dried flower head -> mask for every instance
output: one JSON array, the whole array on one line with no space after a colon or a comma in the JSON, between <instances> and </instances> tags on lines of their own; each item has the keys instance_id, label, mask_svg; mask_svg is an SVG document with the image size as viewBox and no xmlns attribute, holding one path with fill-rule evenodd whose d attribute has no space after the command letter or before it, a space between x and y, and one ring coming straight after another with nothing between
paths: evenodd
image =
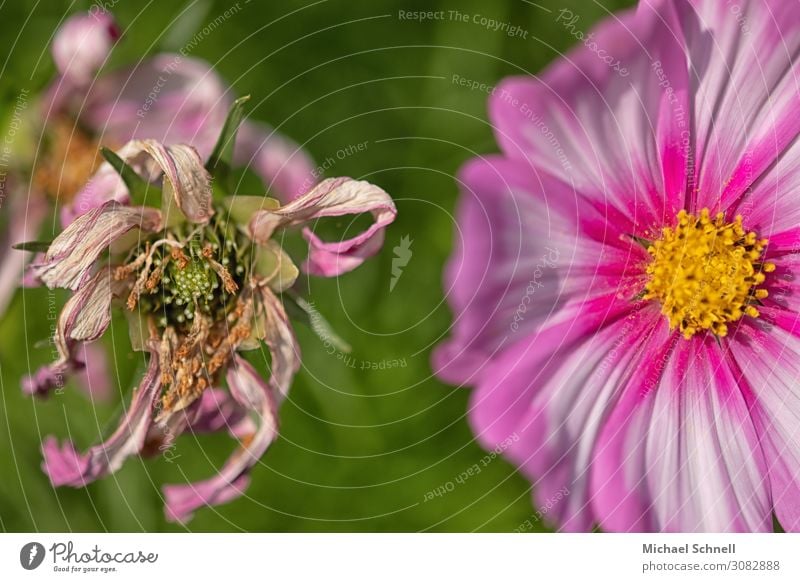
<instances>
[{"instance_id":1,"label":"dried flower head","mask_svg":"<svg viewBox=\"0 0 800 582\"><path fill-rule=\"evenodd\" d=\"M186 145L165 146L155 140L135 140L115 152L104 151L107 162L97 172L117 171L125 185L129 206L112 199L75 218L30 268L46 286L73 290L59 318L55 341L61 357L29 379L31 392L46 393L58 378L80 367L78 348L101 337L109 325L114 307L127 312L133 349L146 352L147 370L118 429L108 440L80 455L69 442L60 446L53 437L44 442L44 468L54 485L80 486L117 470L128 456L162 449L183 432L227 428L240 444L217 476L196 484L166 486L167 516L175 520L185 520L201 505L222 503L242 494L251 469L277 435L277 411L300 364L299 350L280 295L298 278L299 270L275 238L280 231L323 217L370 212L375 222L354 239L325 243L307 227L302 232L310 246L304 269L312 275L333 276L353 269L380 249L384 230L397 213L390 197L377 186L348 178L328 179L287 205L263 196L227 196L224 185L231 152L224 146L234 138L241 102L236 104L215 149L206 165L194 148ZM271 355L271 376L264 381L239 352L259 347L263 341ZM216 174L213 189L209 167Z\"/></svg>"}]
</instances>

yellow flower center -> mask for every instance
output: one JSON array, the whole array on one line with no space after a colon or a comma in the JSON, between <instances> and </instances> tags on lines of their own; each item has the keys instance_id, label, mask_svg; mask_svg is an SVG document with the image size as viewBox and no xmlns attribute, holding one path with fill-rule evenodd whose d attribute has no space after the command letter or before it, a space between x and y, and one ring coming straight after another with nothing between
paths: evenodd
<instances>
[{"instance_id":1,"label":"yellow flower center","mask_svg":"<svg viewBox=\"0 0 800 582\"><path fill-rule=\"evenodd\" d=\"M743 230L741 216L737 216L734 222L726 223L721 212L711 219L708 209L703 209L698 217L681 210L677 217L677 226L662 228L662 238L647 247L652 259L647 268L649 278L645 288L644 299L655 299L661 303L661 311L669 320L671 328L679 328L687 340L702 330L708 330L720 337L727 335L729 323L738 321L744 314L757 318L759 313L754 304L768 295L768 290L756 288L766 280L764 273L774 271L775 264L759 262L768 240L757 238L756 233Z\"/></svg>"}]
</instances>

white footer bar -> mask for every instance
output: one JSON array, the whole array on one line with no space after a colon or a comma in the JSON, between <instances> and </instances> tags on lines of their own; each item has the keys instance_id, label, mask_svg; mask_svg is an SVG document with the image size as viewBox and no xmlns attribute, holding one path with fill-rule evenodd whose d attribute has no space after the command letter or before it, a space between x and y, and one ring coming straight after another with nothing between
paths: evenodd
<instances>
[{"instance_id":1,"label":"white footer bar","mask_svg":"<svg viewBox=\"0 0 800 582\"><path fill-rule=\"evenodd\" d=\"M767 581L800 580L800 534L743 535L651 534L251 534L0 534L0 580L112 580L117 581L168 580L167 576L182 576L181 582L193 582L188 576L199 576L202 581L219 579L225 582L242 579L277 580L317 580L328 582L447 580L492 582L510 580L752 580Z\"/></svg>"}]
</instances>

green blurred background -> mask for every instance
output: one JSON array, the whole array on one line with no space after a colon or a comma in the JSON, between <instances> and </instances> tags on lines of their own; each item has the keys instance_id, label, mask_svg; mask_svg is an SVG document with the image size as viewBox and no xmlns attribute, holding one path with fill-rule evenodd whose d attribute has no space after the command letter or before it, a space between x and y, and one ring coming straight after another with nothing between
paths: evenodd
<instances>
[{"instance_id":1,"label":"green blurred background","mask_svg":"<svg viewBox=\"0 0 800 582\"><path fill-rule=\"evenodd\" d=\"M207 24L235 6L237 12L199 42L190 55L211 61L239 95L252 94L250 116L270 123L305 146L320 165L329 158L327 176L348 175L376 182L395 197L399 211L380 256L338 280L300 281L308 298L354 348L349 361L337 357L307 328L297 325L304 365L281 412L282 435L253 472L247 495L225 506L200 510L187 526L169 524L163 519L160 485L211 476L233 447L228 435L182 436L172 458L132 459L118 473L84 489L53 489L40 470L40 441L47 435L72 436L82 450L112 429L135 380L135 364L122 323L117 321L103 343L114 355L115 393L108 404L92 404L84 394L72 388L45 402L21 396L19 378L47 360L51 351L33 345L48 337L47 294L39 289L18 293L0 327L0 531L503 531L548 529L533 517L529 483L498 457L469 479L456 478L487 455L474 442L465 418L468 390L442 384L430 375L431 347L445 335L451 322L439 276L452 246L457 169L472 155L497 151L486 115L486 88L470 89L453 80L466 79L491 86L509 74L534 74L576 41L554 18L565 7L581 17L575 27L582 30L630 1L497 1L265 2L200 0L189 2L116 0L113 10L125 35L113 53L113 67L139 60L143 55L180 48ZM26 0L0 3L4 37L0 66L0 95L4 117L21 89L40 90L53 75L48 42L64 16L91 7L88 2ZM405 235L413 239L411 260L390 292L392 250ZM475 14L520 27L512 36L472 21ZM401 18L399 12L445 10L445 19L420 22ZM406 365L380 370L364 364L395 360ZM430 494L438 488L449 490L442 496ZM449 10L468 16L465 23Z\"/></svg>"}]
</instances>

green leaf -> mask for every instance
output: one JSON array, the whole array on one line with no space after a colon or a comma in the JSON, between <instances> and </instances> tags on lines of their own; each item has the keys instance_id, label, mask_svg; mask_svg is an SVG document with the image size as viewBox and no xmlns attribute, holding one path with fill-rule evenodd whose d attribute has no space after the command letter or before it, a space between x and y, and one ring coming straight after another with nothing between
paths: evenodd
<instances>
[{"instance_id":1,"label":"green leaf","mask_svg":"<svg viewBox=\"0 0 800 582\"><path fill-rule=\"evenodd\" d=\"M115 169L122 179L128 190L132 205L142 206L146 205L156 207L160 207L162 197L161 190L157 187L143 179L131 166L113 151L106 147L101 147L101 153L106 160ZM150 203L147 204L148 194L152 192Z\"/></svg>"},{"instance_id":2,"label":"green leaf","mask_svg":"<svg viewBox=\"0 0 800 582\"><path fill-rule=\"evenodd\" d=\"M309 303L297 293L289 291L283 293L284 304L288 314L294 319L301 322L307 326L322 340L329 343L339 351L345 353L351 353L352 347L334 331L331 325L317 310L313 305Z\"/></svg>"},{"instance_id":3,"label":"green leaf","mask_svg":"<svg viewBox=\"0 0 800 582\"><path fill-rule=\"evenodd\" d=\"M235 100L229 112L217 142L205 167L224 188L230 189L227 182L231 173L232 159L236 136L243 116L243 105L251 99L248 94Z\"/></svg>"},{"instance_id":4,"label":"green leaf","mask_svg":"<svg viewBox=\"0 0 800 582\"><path fill-rule=\"evenodd\" d=\"M33 252L46 252L53 241L26 241L28 242L23 242L12 245L12 248L16 250L30 251Z\"/></svg>"}]
</instances>

